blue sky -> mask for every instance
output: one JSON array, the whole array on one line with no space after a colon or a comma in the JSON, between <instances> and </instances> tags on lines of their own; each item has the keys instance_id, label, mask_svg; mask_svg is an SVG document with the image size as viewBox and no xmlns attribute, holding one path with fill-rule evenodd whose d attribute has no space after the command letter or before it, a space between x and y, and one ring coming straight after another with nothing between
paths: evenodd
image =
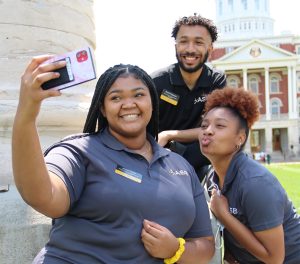
<instances>
[{"instance_id":1,"label":"blue sky","mask_svg":"<svg viewBox=\"0 0 300 264\"><path fill-rule=\"evenodd\" d=\"M119 63L126 63L135 64L141 67L150 73L159 68L164 67L175 61L174 42L170 35L174 22L180 17L186 15L190 15L196 12L205 17L215 20L215 0L154 0L150 1L134 0L111 0L109 1L95 0L95 17L97 37L97 43L96 56L98 73L101 73L109 67ZM279 34L283 31L287 30L300 35L299 18L300 0L285 0L284 3L285 8L291 6L287 11L283 11L283 2L278 0L270 0L270 9L271 17L275 19L274 26L274 33Z\"/></svg>"}]
</instances>

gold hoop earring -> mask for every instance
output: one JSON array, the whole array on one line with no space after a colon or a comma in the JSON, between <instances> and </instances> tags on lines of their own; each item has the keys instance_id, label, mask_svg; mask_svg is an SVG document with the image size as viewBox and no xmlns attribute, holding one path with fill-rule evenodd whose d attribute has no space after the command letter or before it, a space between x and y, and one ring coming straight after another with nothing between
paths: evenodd
<instances>
[{"instance_id":1,"label":"gold hoop earring","mask_svg":"<svg viewBox=\"0 0 300 264\"><path fill-rule=\"evenodd\" d=\"M236 148L236 152L237 151L241 148L241 143L239 144L237 144L235 148Z\"/></svg>"}]
</instances>

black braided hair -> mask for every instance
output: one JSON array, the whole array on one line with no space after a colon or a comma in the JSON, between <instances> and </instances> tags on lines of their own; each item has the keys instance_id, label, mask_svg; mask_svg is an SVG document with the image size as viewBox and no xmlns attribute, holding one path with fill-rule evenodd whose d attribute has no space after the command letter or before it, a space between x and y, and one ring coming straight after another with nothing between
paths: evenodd
<instances>
[{"instance_id":1,"label":"black braided hair","mask_svg":"<svg viewBox=\"0 0 300 264\"><path fill-rule=\"evenodd\" d=\"M174 27L173 27L171 36L175 39L176 39L178 31L182 25L194 26L197 25L205 27L208 31L211 37L212 41L212 43L216 41L218 37L217 27L214 24L212 20L208 19L196 14L193 15L188 17L185 16L178 19L175 23Z\"/></svg>"},{"instance_id":2,"label":"black braided hair","mask_svg":"<svg viewBox=\"0 0 300 264\"><path fill-rule=\"evenodd\" d=\"M102 74L97 82L95 90L86 120L83 131L85 133L95 133L108 126L107 119L103 116L101 110L100 112L101 107L104 103L104 98L106 94L112 85L118 77L123 76L127 76L131 75L140 80L148 87L151 97L153 111L152 116L147 126L147 132L150 133L156 140L158 137L158 112L159 110L158 97L153 80L151 78L145 71L137 66L128 64L119 64L111 67Z\"/></svg>"}]
</instances>

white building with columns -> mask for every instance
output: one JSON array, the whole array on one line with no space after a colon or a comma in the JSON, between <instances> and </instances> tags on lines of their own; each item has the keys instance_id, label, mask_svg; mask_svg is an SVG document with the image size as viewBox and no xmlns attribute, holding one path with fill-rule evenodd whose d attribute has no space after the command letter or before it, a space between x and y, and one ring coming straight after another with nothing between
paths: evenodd
<instances>
[{"instance_id":1,"label":"white building with columns","mask_svg":"<svg viewBox=\"0 0 300 264\"><path fill-rule=\"evenodd\" d=\"M254 153L263 151L274 157L289 159L297 159L300 151L299 147L300 123L299 119L300 99L300 36L289 34L283 34L276 37L273 33L273 20L270 16L269 7L269 0L216 0L217 24L219 32L219 39L215 44L215 49L210 59L210 63L215 67L224 71L227 76L227 85L234 87L243 87L256 93L259 99L261 116L259 122L256 123L251 132L247 148L249 152Z\"/></svg>"}]
</instances>

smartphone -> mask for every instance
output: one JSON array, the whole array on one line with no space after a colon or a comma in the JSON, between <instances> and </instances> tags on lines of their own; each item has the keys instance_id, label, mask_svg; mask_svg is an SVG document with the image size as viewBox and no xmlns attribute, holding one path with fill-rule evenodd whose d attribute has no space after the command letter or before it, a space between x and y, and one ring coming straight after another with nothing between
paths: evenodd
<instances>
[{"instance_id":1,"label":"smartphone","mask_svg":"<svg viewBox=\"0 0 300 264\"><path fill-rule=\"evenodd\" d=\"M45 90L52 89L61 90L92 80L96 78L96 74L91 50L88 46L62 55L56 56L45 62L46 63L51 63L64 60L66 61L66 67L61 68L54 71L60 73L60 78L52 79L42 84L41 88Z\"/></svg>"}]
</instances>

